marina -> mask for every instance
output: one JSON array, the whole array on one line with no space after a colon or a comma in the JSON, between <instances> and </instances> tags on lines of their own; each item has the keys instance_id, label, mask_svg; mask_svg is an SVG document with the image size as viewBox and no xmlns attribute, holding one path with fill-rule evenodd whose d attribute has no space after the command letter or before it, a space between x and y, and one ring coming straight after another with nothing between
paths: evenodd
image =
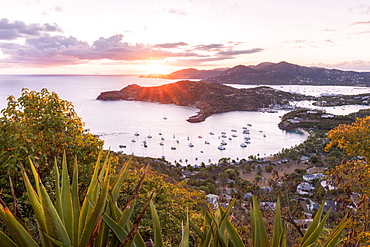
<instances>
[{"instance_id":1,"label":"marina","mask_svg":"<svg viewBox=\"0 0 370 247\"><path fill-rule=\"evenodd\" d=\"M195 164L215 162L224 157L237 160L253 155L264 157L278 152L283 148L288 148L301 143L306 139L306 135L298 131L284 131L279 129L277 125L280 121L280 117L289 111L283 110L277 110L273 112L244 112L238 111L215 114L200 123L190 123L185 120L190 116L195 115L198 110L194 108L145 102L123 101L95 101L100 92L116 89L120 89L130 84L135 84L150 86L160 85L176 81L176 80L147 79L134 76L0 76L0 105L3 109L7 103L6 99L10 94L19 97L22 88L26 87L32 90L40 90L45 87L50 91L56 91L61 98L72 102L77 113L86 124L85 128L105 141L104 148L138 156L162 157L171 162L187 161L187 164ZM332 87L328 88L322 87L322 93L341 92L348 95L352 92L364 93L369 92L369 88L354 89L350 87ZM272 86L278 89L312 92L319 94L320 87L300 86ZM324 108L329 112L333 110L342 114L347 114L358 110L367 106L344 106L340 107ZM310 102L299 102L302 106L314 108ZM227 145L220 145L223 140Z\"/></svg>"}]
</instances>

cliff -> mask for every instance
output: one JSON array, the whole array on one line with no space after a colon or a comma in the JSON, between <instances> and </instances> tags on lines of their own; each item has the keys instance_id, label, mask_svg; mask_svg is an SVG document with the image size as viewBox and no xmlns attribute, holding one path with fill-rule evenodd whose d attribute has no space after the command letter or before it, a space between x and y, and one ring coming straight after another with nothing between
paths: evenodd
<instances>
[{"instance_id":1,"label":"cliff","mask_svg":"<svg viewBox=\"0 0 370 247\"><path fill-rule=\"evenodd\" d=\"M215 113L219 113L233 111L252 111L267 107L272 103L281 105L288 104L288 100L297 99L297 95L273 89L269 87L262 87L247 89L238 89L216 83L207 83L200 81L181 81L156 87L142 87L136 84L128 86L118 91L113 91L103 92L98 96L97 100L128 100L135 101L156 102L166 104L173 104L183 106L195 107L201 109L196 116L193 116L188 119L189 122L198 122L203 121L209 116Z\"/></svg>"}]
</instances>

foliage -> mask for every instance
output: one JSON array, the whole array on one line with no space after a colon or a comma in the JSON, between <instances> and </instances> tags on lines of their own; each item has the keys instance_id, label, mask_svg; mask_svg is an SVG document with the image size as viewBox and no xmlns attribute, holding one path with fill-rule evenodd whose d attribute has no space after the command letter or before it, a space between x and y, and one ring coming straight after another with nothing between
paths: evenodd
<instances>
[{"instance_id":1,"label":"foliage","mask_svg":"<svg viewBox=\"0 0 370 247\"><path fill-rule=\"evenodd\" d=\"M370 142L370 116L363 118L357 118L355 122L349 125L345 124L340 125L328 132L328 136L331 140L330 144L327 145L326 150L330 150L329 149L334 146L338 146L340 148L345 150L348 155L360 156L364 157L366 162L369 163L370 161L370 154L369 150Z\"/></svg>"},{"instance_id":2,"label":"foliage","mask_svg":"<svg viewBox=\"0 0 370 247\"><path fill-rule=\"evenodd\" d=\"M0 232L0 246L109 246L116 246L120 243L133 243L137 246L146 246L140 235L136 235L138 226L146 207L132 225L130 220L138 192L142 184L144 177L139 182L131 199L122 210L118 208L116 200L123 180L126 176L129 163L124 167L113 182L111 182L111 166L109 156L102 163L99 155L86 195L85 195L81 206L78 189L78 173L77 162L74 163L73 176L70 184L67 166L66 156L64 155L62 166L61 177L55 162L55 191L56 199L54 204L44 186L31 160L30 167L36 182L36 190L32 185L24 168L22 168L23 178L27 189L29 200L34 210L38 228L38 233L32 233L25 223L15 217L3 202L0 206L0 218L4 223L11 236L7 236L4 232Z\"/></svg>"},{"instance_id":3,"label":"foliage","mask_svg":"<svg viewBox=\"0 0 370 247\"><path fill-rule=\"evenodd\" d=\"M340 148L346 151L346 154L357 157L352 160L344 160L339 164L331 169L329 173L333 185L336 186L338 191L336 201L339 209L338 211L351 209L352 220L348 226L349 230L344 242L346 246L353 246L365 244L370 241L370 191L370 152L369 148L370 140L369 136L370 132L370 117L366 117L361 119L359 118L352 125L341 125L331 130L328 134L331 141L326 148L326 152L334 148Z\"/></svg>"},{"instance_id":4,"label":"foliage","mask_svg":"<svg viewBox=\"0 0 370 247\"><path fill-rule=\"evenodd\" d=\"M53 203L38 175L37 170L30 159L30 166L37 185L33 188L25 169L21 169L26 186L30 202L34 209L38 227L37 237L28 229L27 224L10 212L9 208L2 202L0 206L0 218L4 223L8 231L8 235L4 232L0 232L0 246L123 246L146 246L138 231L139 225L147 208L150 207L155 246L163 246L165 242L160 220L166 217L160 217L151 196L133 223L129 220L134 216L134 210L138 202L138 196L144 182L144 178L148 170L148 166L133 190L131 198L125 205L119 205L117 200L123 183L128 173L129 161L124 165L119 174L111 181L112 174L109 156L102 162L99 156L86 194L81 205L78 194L78 175L77 162L74 163L73 176L70 183L68 173L66 156L63 157L61 175L56 163L54 165L56 202ZM204 218L203 225L199 227L188 220L193 216L187 213L182 225L182 234L180 246L245 246L241 237L232 223L232 212L236 199L233 199L225 210L220 205L214 213L205 209L203 213ZM278 202L275 218L273 239L267 235L256 197L254 197L251 207L253 246L286 246L285 236L286 228L282 223L280 212L280 203ZM318 241L329 213L329 211L321 221L324 203L322 205L301 241L301 246L310 246ZM323 246L334 246L345 226L348 218L344 218L326 239Z\"/></svg>"},{"instance_id":5,"label":"foliage","mask_svg":"<svg viewBox=\"0 0 370 247\"><path fill-rule=\"evenodd\" d=\"M83 176L91 174L92 170L91 164L93 164L104 142L83 129L84 124L75 112L72 103L65 100L60 99L56 93L43 89L39 92L23 89L21 96L17 99L13 96L8 97L7 107L1 111L0 124L0 187L5 188L9 188L8 172L13 179L16 190L22 190L23 183L20 181L21 175L20 164L25 164L30 156L37 165L38 171L42 180L49 174L53 167L54 159L60 158L65 150L69 158L68 162L73 162L74 155L77 155L78 160L82 163L79 171L82 175L79 181L84 182Z\"/></svg>"},{"instance_id":6,"label":"foliage","mask_svg":"<svg viewBox=\"0 0 370 247\"><path fill-rule=\"evenodd\" d=\"M184 212L188 211L188 212L195 224L200 224L201 220L201 209L204 205L205 201L205 196L203 192L188 187L186 181L180 182L174 181L171 177L157 172L150 169L147 174L137 199L137 206L133 213L134 216L138 216L153 192L157 195L153 198L153 202L157 208L158 214L163 224L162 231L164 243L172 242L179 243L181 238L181 221L186 219ZM122 183L122 187L121 192L118 198L118 206L124 205L130 200L130 196L133 192L134 187L138 182L140 178L140 171L143 167L143 165L135 162L131 162L131 166L132 168ZM152 226L152 218L148 215L144 215L140 230L143 238L147 239L154 234Z\"/></svg>"}]
</instances>

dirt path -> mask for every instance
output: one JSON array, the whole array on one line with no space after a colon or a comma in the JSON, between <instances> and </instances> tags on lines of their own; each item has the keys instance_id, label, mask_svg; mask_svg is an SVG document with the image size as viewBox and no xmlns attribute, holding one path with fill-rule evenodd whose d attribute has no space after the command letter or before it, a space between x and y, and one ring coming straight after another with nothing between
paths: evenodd
<instances>
[{"instance_id":1,"label":"dirt path","mask_svg":"<svg viewBox=\"0 0 370 247\"><path fill-rule=\"evenodd\" d=\"M306 169L308 168L308 164L300 163L296 164L298 163L294 161L288 161L290 162L273 165L272 164L273 169L278 171L278 175L282 177L284 173L292 173L297 169ZM268 182L267 182L271 177L272 179L272 174L271 172L269 173L265 171L264 165L266 164L260 166L262 166L262 176L263 178L258 182L258 186L268 186ZM239 169L240 176L242 179L246 179L252 182L254 181L257 171L253 171L248 173L243 170L244 169ZM255 163L255 165L261 165L256 163Z\"/></svg>"}]
</instances>

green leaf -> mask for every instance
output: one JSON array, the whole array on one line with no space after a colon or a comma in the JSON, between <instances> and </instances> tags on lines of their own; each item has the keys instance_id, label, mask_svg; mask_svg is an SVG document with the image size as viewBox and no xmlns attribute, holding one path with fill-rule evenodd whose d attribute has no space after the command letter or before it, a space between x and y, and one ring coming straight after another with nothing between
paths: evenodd
<instances>
[{"instance_id":1,"label":"green leaf","mask_svg":"<svg viewBox=\"0 0 370 247\"><path fill-rule=\"evenodd\" d=\"M303 237L301 241L301 245L303 245L311 235L315 232L317 228L320 223L321 217L323 213L325 203L323 202L320 207L315 216L309 227Z\"/></svg>"},{"instance_id":2,"label":"green leaf","mask_svg":"<svg viewBox=\"0 0 370 247\"><path fill-rule=\"evenodd\" d=\"M261 213L258 202L256 196L253 196L252 200L252 204L250 212L251 212L252 223L253 241L253 246L270 246L266 230Z\"/></svg>"},{"instance_id":3,"label":"green leaf","mask_svg":"<svg viewBox=\"0 0 370 247\"><path fill-rule=\"evenodd\" d=\"M50 198L44 186L39 182L40 183L41 195L40 194L42 209L43 207L45 218L47 231L45 233L51 236L52 238L62 242L63 244L67 245L71 245L71 241L69 237L66 229L61 218L59 216L53 204L52 203Z\"/></svg>"},{"instance_id":4,"label":"green leaf","mask_svg":"<svg viewBox=\"0 0 370 247\"><path fill-rule=\"evenodd\" d=\"M184 227L182 224L182 238L180 243L180 247L189 247L189 221L188 214L187 212L186 223Z\"/></svg>"},{"instance_id":5,"label":"green leaf","mask_svg":"<svg viewBox=\"0 0 370 247\"><path fill-rule=\"evenodd\" d=\"M345 216L337 226L331 233L327 239L326 240L326 244L325 242L324 247L334 247L338 242L341 234L345 228L345 227L348 223L349 222L348 217L348 212Z\"/></svg>"},{"instance_id":6,"label":"green leaf","mask_svg":"<svg viewBox=\"0 0 370 247\"><path fill-rule=\"evenodd\" d=\"M331 210L328 210L328 211L322 220L316 228L306 240L302 245L302 247L307 247L313 245L318 239L321 234L327 219Z\"/></svg>"},{"instance_id":7,"label":"green leaf","mask_svg":"<svg viewBox=\"0 0 370 247\"><path fill-rule=\"evenodd\" d=\"M78 170L77 157L75 157L74 167L73 171L72 186L72 198L74 221L74 227L73 225L74 231L73 242L74 246L77 246L78 244L78 228L80 212L80 204L79 197L78 192L79 194L78 177Z\"/></svg>"},{"instance_id":8,"label":"green leaf","mask_svg":"<svg viewBox=\"0 0 370 247\"><path fill-rule=\"evenodd\" d=\"M105 213L103 217L103 219L105 222L110 228L114 233L119 240L119 242L122 242L126 237L128 233L127 232L124 228L117 223L110 217Z\"/></svg>"},{"instance_id":9,"label":"green leaf","mask_svg":"<svg viewBox=\"0 0 370 247\"><path fill-rule=\"evenodd\" d=\"M62 213L61 217L64 223L64 225L68 233L69 238L70 238L73 244L74 240L74 236L75 238L74 231L75 231L74 224L75 219L74 217L72 200L71 189L69 181L66 153L64 151L63 155L62 166L62 175L61 198L63 202L63 206L62 209L63 215Z\"/></svg>"},{"instance_id":10,"label":"green leaf","mask_svg":"<svg viewBox=\"0 0 370 247\"><path fill-rule=\"evenodd\" d=\"M278 198L276 206L276 210L275 214L274 223L273 238L272 245L273 247L277 247L281 246L280 244L282 232L283 232L281 217L280 204L280 198Z\"/></svg>"},{"instance_id":11,"label":"green leaf","mask_svg":"<svg viewBox=\"0 0 370 247\"><path fill-rule=\"evenodd\" d=\"M129 165L131 161L132 158L130 158L121 169L119 174L117 178L113 184L112 187L112 197L114 203L116 201L121 188L124 180L127 174Z\"/></svg>"},{"instance_id":12,"label":"green leaf","mask_svg":"<svg viewBox=\"0 0 370 247\"><path fill-rule=\"evenodd\" d=\"M153 223L154 235L154 245L157 247L162 247L163 245L163 243L161 229L159 218L155 207L152 200L150 202L150 206L152 218Z\"/></svg>"},{"instance_id":13,"label":"green leaf","mask_svg":"<svg viewBox=\"0 0 370 247\"><path fill-rule=\"evenodd\" d=\"M228 219L226 223L226 228L229 234L233 244L235 246L241 247L245 245L244 244L240 236L235 228Z\"/></svg>"},{"instance_id":14,"label":"green leaf","mask_svg":"<svg viewBox=\"0 0 370 247\"><path fill-rule=\"evenodd\" d=\"M106 168L102 169L102 172L106 170L103 182L102 183L102 188L93 208L85 221L87 223L83 226L79 226L83 228L82 229L81 234L79 240L79 246L84 246L88 243L97 223L98 223L100 217L104 214L105 206L107 201L109 185L110 173L110 162L107 162L105 165ZM85 201L87 201L87 198L85 198Z\"/></svg>"},{"instance_id":15,"label":"green leaf","mask_svg":"<svg viewBox=\"0 0 370 247\"><path fill-rule=\"evenodd\" d=\"M0 230L0 247L17 247L17 245L6 235L2 232Z\"/></svg>"},{"instance_id":16,"label":"green leaf","mask_svg":"<svg viewBox=\"0 0 370 247\"><path fill-rule=\"evenodd\" d=\"M7 207L0 206L0 216L3 220L5 224L7 229L13 238L14 242L19 246L32 247L38 247L37 243L35 242L30 234L18 221L10 211ZM6 238L5 241L7 241Z\"/></svg>"}]
</instances>

